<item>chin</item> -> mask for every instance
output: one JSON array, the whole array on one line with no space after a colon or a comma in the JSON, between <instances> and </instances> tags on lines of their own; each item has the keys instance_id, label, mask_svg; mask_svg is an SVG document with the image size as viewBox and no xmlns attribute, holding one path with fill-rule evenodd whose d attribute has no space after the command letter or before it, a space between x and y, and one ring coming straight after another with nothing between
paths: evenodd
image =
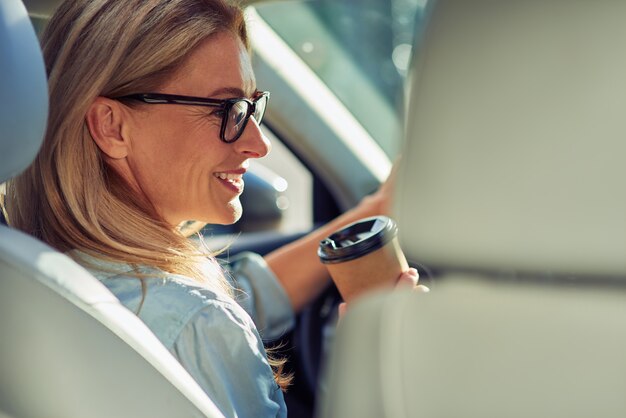
<instances>
[{"instance_id":1,"label":"chin","mask_svg":"<svg viewBox=\"0 0 626 418\"><path fill-rule=\"evenodd\" d=\"M231 201L222 209L221 213L217 216L211 216L212 219L205 222L216 224L224 225L228 225L232 224L236 222L241 218L243 210L239 199L235 201Z\"/></svg>"}]
</instances>

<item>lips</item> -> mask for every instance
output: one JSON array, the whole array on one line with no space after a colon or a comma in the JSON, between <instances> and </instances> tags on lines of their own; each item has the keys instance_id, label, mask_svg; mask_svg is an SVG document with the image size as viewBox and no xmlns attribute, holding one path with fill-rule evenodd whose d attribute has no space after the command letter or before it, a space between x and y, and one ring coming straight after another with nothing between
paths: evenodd
<instances>
[{"instance_id":1,"label":"lips","mask_svg":"<svg viewBox=\"0 0 626 418\"><path fill-rule=\"evenodd\" d=\"M235 192L240 193L242 192L244 187L243 174L246 170L236 170L238 171L221 172L217 172L213 174L221 183L228 187Z\"/></svg>"},{"instance_id":2,"label":"lips","mask_svg":"<svg viewBox=\"0 0 626 418\"><path fill-rule=\"evenodd\" d=\"M243 176L243 174L225 173L214 173L215 177L217 177L223 180L233 180L231 181L241 180Z\"/></svg>"}]
</instances>

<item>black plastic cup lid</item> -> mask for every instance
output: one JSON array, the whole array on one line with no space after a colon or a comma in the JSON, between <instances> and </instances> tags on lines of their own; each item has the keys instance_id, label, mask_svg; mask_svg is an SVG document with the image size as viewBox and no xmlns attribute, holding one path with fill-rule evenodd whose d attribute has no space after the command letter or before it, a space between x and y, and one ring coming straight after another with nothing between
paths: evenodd
<instances>
[{"instance_id":1,"label":"black plastic cup lid","mask_svg":"<svg viewBox=\"0 0 626 418\"><path fill-rule=\"evenodd\" d=\"M385 216L376 216L362 219L339 230L320 242L318 250L318 255L323 263L328 264L343 262L358 258L384 246L397 235L397 225L393 220Z\"/></svg>"}]
</instances>

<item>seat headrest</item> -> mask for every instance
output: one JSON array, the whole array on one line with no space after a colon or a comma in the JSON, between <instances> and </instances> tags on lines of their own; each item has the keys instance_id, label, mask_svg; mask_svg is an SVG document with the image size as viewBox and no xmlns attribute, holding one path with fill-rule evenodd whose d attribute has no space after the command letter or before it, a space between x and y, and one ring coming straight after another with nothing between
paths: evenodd
<instances>
[{"instance_id":1,"label":"seat headrest","mask_svg":"<svg viewBox=\"0 0 626 418\"><path fill-rule=\"evenodd\" d=\"M42 142L46 124L48 108L48 97L45 67L39 43L23 3L19 0L1 0L0 5L0 176L0 182L4 182L26 168L32 161L36 155Z\"/></svg>"},{"instance_id":2,"label":"seat headrest","mask_svg":"<svg viewBox=\"0 0 626 418\"><path fill-rule=\"evenodd\" d=\"M406 144L395 203L402 244L409 257L433 267L593 276L626 277L626 54L624 43L626 36L626 2L610 0L585 1L555 0L438 0L431 12L429 24L412 69Z\"/></svg>"}]
</instances>

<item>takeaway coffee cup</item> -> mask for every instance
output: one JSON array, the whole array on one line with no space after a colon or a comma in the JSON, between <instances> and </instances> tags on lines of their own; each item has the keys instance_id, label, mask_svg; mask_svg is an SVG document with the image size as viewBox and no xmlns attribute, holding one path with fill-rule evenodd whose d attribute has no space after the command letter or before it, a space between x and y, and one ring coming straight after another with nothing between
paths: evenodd
<instances>
[{"instance_id":1,"label":"takeaway coffee cup","mask_svg":"<svg viewBox=\"0 0 626 418\"><path fill-rule=\"evenodd\" d=\"M394 285L401 273L409 269L408 263L399 245L397 237L397 224L391 219L384 216L377 216L359 220L339 230L320 242L318 253L319 258L326 266L344 301L349 302L364 292L377 288Z\"/></svg>"}]
</instances>

